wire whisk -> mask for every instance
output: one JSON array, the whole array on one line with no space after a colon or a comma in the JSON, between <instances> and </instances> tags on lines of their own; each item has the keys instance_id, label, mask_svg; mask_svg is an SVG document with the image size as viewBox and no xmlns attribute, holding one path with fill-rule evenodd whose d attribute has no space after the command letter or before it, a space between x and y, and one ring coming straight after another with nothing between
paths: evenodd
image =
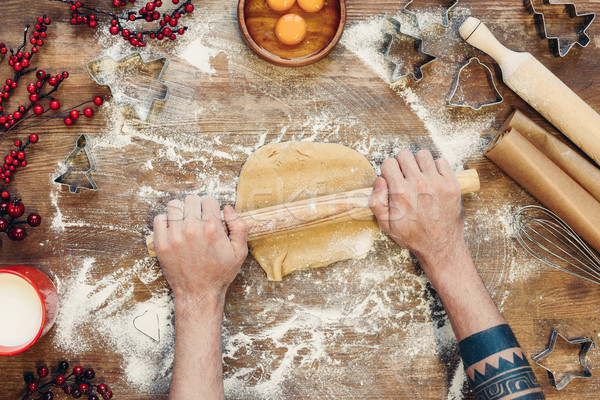
<instances>
[{"instance_id":1,"label":"wire whisk","mask_svg":"<svg viewBox=\"0 0 600 400\"><path fill-rule=\"evenodd\" d=\"M578 234L553 212L543 207L532 205L521 208L514 214L513 223L517 240L528 253L545 264L562 271L600 285L600 257Z\"/></svg>"}]
</instances>

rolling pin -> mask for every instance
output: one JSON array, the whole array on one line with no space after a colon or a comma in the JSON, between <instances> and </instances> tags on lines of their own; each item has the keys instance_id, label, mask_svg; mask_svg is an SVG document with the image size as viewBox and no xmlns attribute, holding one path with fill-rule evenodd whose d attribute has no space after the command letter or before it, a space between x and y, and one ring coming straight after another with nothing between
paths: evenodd
<instances>
[{"instance_id":1,"label":"rolling pin","mask_svg":"<svg viewBox=\"0 0 600 400\"><path fill-rule=\"evenodd\" d=\"M239 215L246 223L248 227L248 240L255 240L282 233L296 231L306 228L359 219L373 218L373 214L368 204L372 191L372 187L352 191L302 200L284 204L253 210ZM456 174L462 194L478 191L480 187L479 177L475 168L455 173ZM156 257L154 246L154 235L150 235L145 238L150 257Z\"/></svg>"},{"instance_id":2,"label":"rolling pin","mask_svg":"<svg viewBox=\"0 0 600 400\"><path fill-rule=\"evenodd\" d=\"M459 28L459 32L462 38L472 45L488 54L497 61L501 69L504 82L517 94L539 112L592 159L600 165L600 115L531 54L526 52L515 52L508 49L499 42L481 21L470 16Z\"/></svg>"}]
</instances>

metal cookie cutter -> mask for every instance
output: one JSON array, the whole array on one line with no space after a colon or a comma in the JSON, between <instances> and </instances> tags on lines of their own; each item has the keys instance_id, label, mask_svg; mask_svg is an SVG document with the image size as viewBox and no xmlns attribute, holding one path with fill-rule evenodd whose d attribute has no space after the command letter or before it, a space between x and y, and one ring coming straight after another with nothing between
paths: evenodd
<instances>
[{"instance_id":1,"label":"metal cookie cutter","mask_svg":"<svg viewBox=\"0 0 600 400\"><path fill-rule=\"evenodd\" d=\"M394 83L404 77L409 76L416 82L420 81L423 77L422 68L434 61L437 57L431 55L426 53L422 50L423 40L405 33L401 31L401 23L392 17L386 17L383 21L382 31L384 34L384 42L382 48L384 59L389 66L391 71L390 76L391 83ZM416 52L423 57L423 62L418 65L414 66L412 71L406 71L408 66L403 62L391 59L390 52L396 40L412 40Z\"/></svg>"},{"instance_id":2,"label":"metal cookie cutter","mask_svg":"<svg viewBox=\"0 0 600 400\"><path fill-rule=\"evenodd\" d=\"M555 330L552 330L550 335L548 347L540 353L532 357L533 361L548 372L550 382L559 390L563 389L570 381L576 378L591 378L592 376L586 361L586 356L593 343L592 339L587 337L570 340L566 338ZM539 362L543 358L549 355L554 349L556 341L559 336L568 343L573 344L581 344L581 348L579 354L579 361L584 371L580 373L570 373L558 382L555 381L554 372Z\"/></svg>"},{"instance_id":3,"label":"metal cookie cutter","mask_svg":"<svg viewBox=\"0 0 600 400\"><path fill-rule=\"evenodd\" d=\"M488 66L483 63L476 57L471 57L468 61L460 67L452 88L447 98L447 104L452 106L461 107L468 107L474 110L479 110L484 107L490 106L502 103L504 99L498 90L492 72ZM472 62L484 68L487 76L490 87L496 96L496 99L490 102L478 103L474 105L460 102L454 99L459 86L462 73Z\"/></svg>"},{"instance_id":4,"label":"metal cookie cutter","mask_svg":"<svg viewBox=\"0 0 600 400\"><path fill-rule=\"evenodd\" d=\"M162 81L162 76L168 65L167 58L161 57L146 59L145 53L135 52L116 60L108 56L99 57L87 63L87 69L94 81L101 85L109 86L116 105L121 106L129 105L133 108L140 120L146 121L153 107L155 100L164 101L168 94L168 85ZM158 74L146 73L139 68L142 65L151 67L155 63L159 64L160 70Z\"/></svg>"},{"instance_id":5,"label":"metal cookie cutter","mask_svg":"<svg viewBox=\"0 0 600 400\"><path fill-rule=\"evenodd\" d=\"M86 135L81 135L78 139L75 149L74 149L64 162L67 167L67 171L53 181L62 185L68 186L70 193L78 193L80 189L99 190L91 174L96 168L88 143L89 139ZM82 150L87 158L87 163L84 169L75 165L75 160L80 157Z\"/></svg>"},{"instance_id":6,"label":"metal cookie cutter","mask_svg":"<svg viewBox=\"0 0 600 400\"><path fill-rule=\"evenodd\" d=\"M578 18L582 20L576 32L578 39L574 42L568 42L565 44L560 44L566 40L556 36L551 36L548 32L544 14L536 9L534 5L534 0L528 0L528 7L534 16L540 37L548 39L550 47L555 56L564 57L576 43L582 47L586 47L590 43L591 39L586 33L586 31L595 19L595 13L578 14L575 3L552 3L548 0L541 0L542 4L546 4L558 6L564 6L571 18Z\"/></svg>"},{"instance_id":7,"label":"metal cookie cutter","mask_svg":"<svg viewBox=\"0 0 600 400\"><path fill-rule=\"evenodd\" d=\"M418 13L410 10L409 7L414 0L410 0L403 8L403 11L411 15L415 22L415 26L417 26L420 30L424 30L430 25L438 22L434 21L430 21L424 26L419 26L419 17ZM445 27L449 27L449 13L452 8L458 3L458 0L452 0L448 2L451 4L447 7L443 7L442 18L441 26Z\"/></svg>"}]
</instances>

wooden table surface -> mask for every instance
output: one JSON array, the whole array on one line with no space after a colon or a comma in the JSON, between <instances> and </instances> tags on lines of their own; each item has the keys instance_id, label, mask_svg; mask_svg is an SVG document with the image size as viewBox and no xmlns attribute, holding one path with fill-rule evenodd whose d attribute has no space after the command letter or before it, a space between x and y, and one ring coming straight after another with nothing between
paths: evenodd
<instances>
[{"instance_id":1,"label":"wooden table surface","mask_svg":"<svg viewBox=\"0 0 600 400\"><path fill-rule=\"evenodd\" d=\"M24 387L22 375L41 363L52 364L63 358L96 368L97 375L111 386L117 399L167 398L172 335L165 330L159 346L138 333L132 352L110 338L106 320L130 325L138 307L169 294L156 262L146 257L144 238L150 231L152 219L170 198L192 192L212 195L232 204L237 176L246 157L263 143L290 140L327 140L356 148L376 165L401 147L426 148L439 155L438 143L429 135L424 122L396 92L342 44L322 62L295 71L269 66L243 46L236 23L235 1L199 0L193 20L205 46L217 49L210 61L214 74L206 74L177 57L177 43L153 44L147 51L166 55L170 63L163 77L171 91L167 102L156 107L147 122L139 121L129 109L119 110L110 101L91 119L66 128L61 120L52 120L35 129L42 139L30 150L28 167L20 170L8 188L43 216L43 224L20 243L1 238L0 266L22 264L38 266L60 283L61 309L86 322L71 330L72 344L64 339L69 318L64 318L28 352L0 360L0 399L20 398ZM461 394L464 381L458 355L443 309L427 282L407 256L383 237L365 259L342 262L328 268L294 274L279 283L268 282L253 257L248 257L228 294L223 344L227 396L233 399L440 399L471 398L468 390ZM536 202L477 150L460 163L480 170L482 191L464 197L467 240L484 281L529 357L544 349L551 329L557 328L567 337L599 337L600 287L540 265L519 249L503 221L518 207ZM490 117L497 128L515 106L549 129L549 125L501 82L499 68L484 54L462 43L444 40L469 12L483 20L509 48L531 52L594 108L600 111L600 26L597 21L587 30L593 41L586 49L575 46L565 58L553 58L546 42L537 35L534 20L521 1L462 0L450 14L453 22L447 34L439 26L427 31L426 51L439 56L438 63L427 67L423 81L406 84L426 106L441 109L453 124ZM68 69L70 76L56 96L66 105L75 105L98 94L111 98L110 90L93 82L85 65L119 40L83 27L70 26L66 6L44 0L0 2L0 40L15 48L21 42L23 26L44 13L53 19L46 42L33 64L55 73ZM482 111L448 110L444 103L458 65L474 54L492 68L505 102ZM80 133L91 136L97 169L94 175L100 191L74 194L52 182ZM549 399L598 398L598 349L591 349L588 359L594 378L574 381L560 392L552 387L542 367L532 366ZM387 13L397 13L407 1L348 0L348 27ZM126 281L97 309L77 305L77 285L88 285L91 297L118 277ZM600 13L599 0L577 1L579 11ZM2 142L2 153L10 151L16 133ZM130 380L147 372L145 384ZM99 0L90 3L109 8L109 0ZM10 74L5 59L0 70L7 78ZM82 269L92 263L87 275L77 278ZM556 361L559 369L570 362L566 358ZM480 134L484 144L491 135L484 132Z\"/></svg>"}]
</instances>

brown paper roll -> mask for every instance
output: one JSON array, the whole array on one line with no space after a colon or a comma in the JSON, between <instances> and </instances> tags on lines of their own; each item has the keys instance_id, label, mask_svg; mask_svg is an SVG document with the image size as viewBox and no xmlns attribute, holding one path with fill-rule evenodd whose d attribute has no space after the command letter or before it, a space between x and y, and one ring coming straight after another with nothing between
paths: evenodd
<instances>
[{"instance_id":1,"label":"brown paper roll","mask_svg":"<svg viewBox=\"0 0 600 400\"><path fill-rule=\"evenodd\" d=\"M581 186L589 192L596 200L600 201L600 169L559 139L545 130L529 118L519 110L515 110L509 117L501 129L503 131L513 128L545 155Z\"/></svg>"},{"instance_id":2,"label":"brown paper roll","mask_svg":"<svg viewBox=\"0 0 600 400\"><path fill-rule=\"evenodd\" d=\"M600 252L600 204L584 189L558 167L554 163L514 129L510 129L509 131L496 135L485 150L484 154L546 207L553 211L562 219L596 250Z\"/></svg>"}]
</instances>

